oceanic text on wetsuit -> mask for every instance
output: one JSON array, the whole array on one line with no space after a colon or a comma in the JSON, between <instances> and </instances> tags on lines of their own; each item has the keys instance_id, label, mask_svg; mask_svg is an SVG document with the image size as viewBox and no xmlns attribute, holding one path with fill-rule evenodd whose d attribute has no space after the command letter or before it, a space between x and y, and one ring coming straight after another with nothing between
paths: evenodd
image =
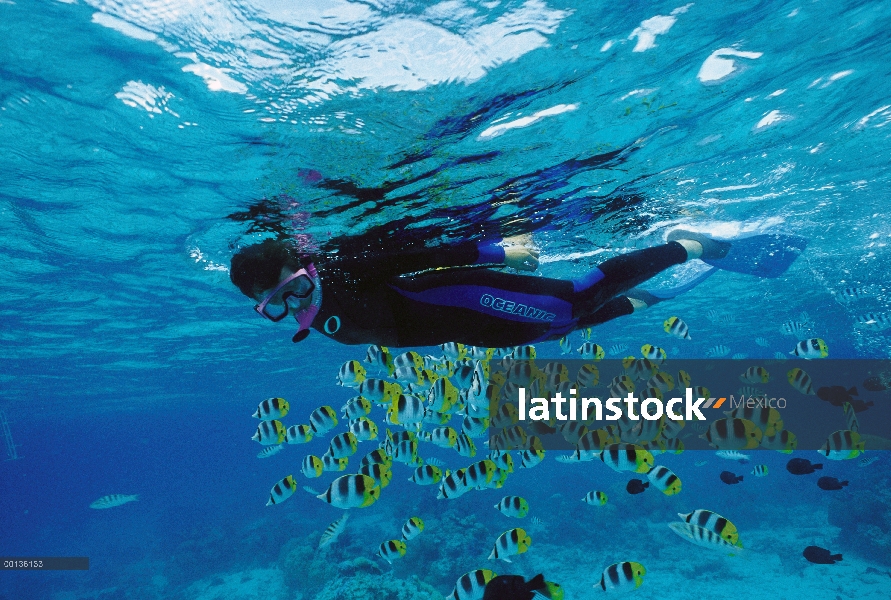
<instances>
[{"instance_id":1,"label":"oceanic text on wetsuit","mask_svg":"<svg viewBox=\"0 0 891 600\"><path fill-rule=\"evenodd\" d=\"M555 319L556 315L533 306L529 306L513 301L495 297L489 294L483 294L480 299L480 305L502 312L548 322Z\"/></svg>"}]
</instances>

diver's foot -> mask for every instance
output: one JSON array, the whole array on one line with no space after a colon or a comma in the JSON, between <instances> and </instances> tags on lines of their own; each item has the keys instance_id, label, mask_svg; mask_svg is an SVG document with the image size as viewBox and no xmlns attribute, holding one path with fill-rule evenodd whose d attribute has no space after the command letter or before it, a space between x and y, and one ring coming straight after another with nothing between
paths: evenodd
<instances>
[{"instance_id":1,"label":"diver's foot","mask_svg":"<svg viewBox=\"0 0 891 600\"><path fill-rule=\"evenodd\" d=\"M654 305L664 300L655 296L648 291L640 288L633 288L625 293L635 310L640 310Z\"/></svg>"},{"instance_id":2,"label":"diver's foot","mask_svg":"<svg viewBox=\"0 0 891 600\"><path fill-rule=\"evenodd\" d=\"M726 256L731 246L730 242L715 240L703 234L681 229L677 229L670 232L667 237L667 241L676 241L687 240L694 241L700 244L702 248L702 254L700 258L705 259L720 259Z\"/></svg>"}]
</instances>

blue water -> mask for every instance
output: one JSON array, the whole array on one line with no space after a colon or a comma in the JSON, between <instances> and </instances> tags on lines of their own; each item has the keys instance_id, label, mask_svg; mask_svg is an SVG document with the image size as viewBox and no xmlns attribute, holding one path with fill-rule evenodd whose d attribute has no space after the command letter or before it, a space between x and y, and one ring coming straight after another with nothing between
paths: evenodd
<instances>
[{"instance_id":1,"label":"blue water","mask_svg":"<svg viewBox=\"0 0 891 600\"><path fill-rule=\"evenodd\" d=\"M251 414L264 397L286 396L297 422L322 403L338 407L353 394L334 382L341 363L364 357L365 347L338 346L316 334L295 346L289 328L262 321L228 279L228 261L237 248L280 233L311 249L343 234L376 233L397 244L488 239L533 232L546 277L578 278L606 258L659 243L678 224L721 235L774 230L807 237L810 246L783 278L768 280L721 272L682 298L597 328L593 341L636 348L657 338L673 356L700 357L718 343L758 360L789 352L797 340L779 329L805 311L834 358L890 358L888 332L857 326L857 316L889 309L889 96L886 88L891 7L881 2L479 2L231 2L0 0L0 333L0 408L7 416L20 459L0 463L0 556L90 556L89 572L0 572L0 598L47 599L375 597L357 590L364 584L391 598L402 585L420 598L449 593L460 574L479 567L531 576L540 571L565 586L568 598L586 598L607 564L637 560L649 569L636 597L887 598L891 520L887 457L862 470L855 460L827 465L827 473L852 481L834 496L784 472L785 454L758 453L771 475L731 488L716 478L728 465L707 451L658 458L685 480L681 495L625 494L627 476L598 465L563 465L550 458L534 469L513 474L502 490L473 492L449 503L408 482L409 468L394 464L394 481L374 507L355 512L336 546L311 562L319 534L342 513L301 492L282 506L264 507L271 486L289 471L321 492L333 477L308 482L297 473L305 452L324 453L324 440L257 461ZM708 507L733 519L753 553L732 559L685 543L664 527L677 513ZM543 521L530 551L511 565L485 560L497 535L518 524L490 508L506 493L525 496ZM428 527L393 570L373 554L413 514L423 515ZM695 338L688 345L664 340L662 321L682 314ZM839 565L810 565L800 555L809 544L845 553ZM107 494L139 494L140 501L109 510L90 510L89 503ZM595 486L611 496L601 513L576 499ZM836 301L844 287L863 287L870 296L847 304ZM453 469L470 460L425 445ZM559 357L555 341L538 346L539 357ZM348 563L359 556L377 565Z\"/></svg>"}]
</instances>

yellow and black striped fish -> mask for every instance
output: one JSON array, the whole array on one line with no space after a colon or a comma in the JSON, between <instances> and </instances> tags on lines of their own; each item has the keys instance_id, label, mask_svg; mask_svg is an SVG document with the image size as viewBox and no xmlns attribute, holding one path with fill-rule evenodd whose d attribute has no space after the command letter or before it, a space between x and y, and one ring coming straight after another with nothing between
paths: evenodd
<instances>
[{"instance_id":1,"label":"yellow and black striped fish","mask_svg":"<svg viewBox=\"0 0 891 600\"><path fill-rule=\"evenodd\" d=\"M848 430L857 433L859 432L859 423L854 408L850 402L844 402L842 407L845 417Z\"/></svg>"},{"instance_id":2,"label":"yellow and black striped fish","mask_svg":"<svg viewBox=\"0 0 891 600\"><path fill-rule=\"evenodd\" d=\"M389 350L386 346L370 345L367 350L365 361L377 369L386 371L391 376L394 370L393 361L393 357Z\"/></svg>"},{"instance_id":3,"label":"yellow and black striped fish","mask_svg":"<svg viewBox=\"0 0 891 600\"><path fill-rule=\"evenodd\" d=\"M399 462L405 464L417 464L418 460L417 450L418 446L417 440L413 439L404 439L395 444L392 453L392 457L395 462Z\"/></svg>"},{"instance_id":4,"label":"yellow and black striped fish","mask_svg":"<svg viewBox=\"0 0 891 600\"><path fill-rule=\"evenodd\" d=\"M831 460L845 460L855 458L865 451L865 444L859 433L849 430L838 430L830 435L819 450L819 452Z\"/></svg>"},{"instance_id":5,"label":"yellow and black striped fish","mask_svg":"<svg viewBox=\"0 0 891 600\"><path fill-rule=\"evenodd\" d=\"M623 398L629 393L633 393L635 389L635 385L629 377L625 375L620 375L613 379L608 389L610 397Z\"/></svg>"},{"instance_id":6,"label":"yellow and black striped fish","mask_svg":"<svg viewBox=\"0 0 891 600\"><path fill-rule=\"evenodd\" d=\"M740 380L745 383L755 384L768 383L770 379L770 376L767 370L760 366L751 366L746 370L744 374L740 375Z\"/></svg>"},{"instance_id":7,"label":"yellow and black striped fish","mask_svg":"<svg viewBox=\"0 0 891 600\"><path fill-rule=\"evenodd\" d=\"M730 521L724 517L711 511L703 509L698 509L690 513L678 513L678 515L683 521L709 530L720 536L731 544L743 547L739 543L739 533L737 527Z\"/></svg>"},{"instance_id":8,"label":"yellow and black striped fish","mask_svg":"<svg viewBox=\"0 0 891 600\"><path fill-rule=\"evenodd\" d=\"M825 341L820 338L812 338L799 342L796 346L789 354L808 360L812 359L825 358L828 356L828 347Z\"/></svg>"},{"instance_id":9,"label":"yellow and black striped fish","mask_svg":"<svg viewBox=\"0 0 891 600\"><path fill-rule=\"evenodd\" d=\"M514 528L503 533L498 537L491 553L488 559L500 559L507 562L511 562L508 557L525 553L531 545L532 539L523 528Z\"/></svg>"},{"instance_id":10,"label":"yellow and black striped fish","mask_svg":"<svg viewBox=\"0 0 891 600\"><path fill-rule=\"evenodd\" d=\"M354 436L357 441L369 441L377 438L378 432L378 428L376 424L366 417L360 417L350 421L349 426L350 433Z\"/></svg>"},{"instance_id":11,"label":"yellow and black striped fish","mask_svg":"<svg viewBox=\"0 0 891 600\"><path fill-rule=\"evenodd\" d=\"M739 552L742 548L730 542L711 530L705 528L691 523L683 522L674 522L669 524L669 528L679 536L693 544L707 548L731 550L731 555Z\"/></svg>"},{"instance_id":12,"label":"yellow and black striped fish","mask_svg":"<svg viewBox=\"0 0 891 600\"><path fill-rule=\"evenodd\" d=\"M339 385L346 387L356 388L366 379L366 371L358 361L352 360L346 362L340 367L337 378Z\"/></svg>"},{"instance_id":13,"label":"yellow and black striped fish","mask_svg":"<svg viewBox=\"0 0 891 600\"><path fill-rule=\"evenodd\" d=\"M484 595L486 585L498 575L487 569L479 569L463 574L457 581L454 589L450 595L446 597L446 600L481 600Z\"/></svg>"},{"instance_id":14,"label":"yellow and black striped fish","mask_svg":"<svg viewBox=\"0 0 891 600\"><path fill-rule=\"evenodd\" d=\"M518 425L514 425L503 430L491 440L491 448L501 450L512 450L526 447L528 436L524 429Z\"/></svg>"},{"instance_id":15,"label":"yellow and black striped fish","mask_svg":"<svg viewBox=\"0 0 891 600\"><path fill-rule=\"evenodd\" d=\"M605 352L603 348L597 344L586 340L576 351L580 354L582 358L588 360L599 361L603 359L605 355Z\"/></svg>"},{"instance_id":16,"label":"yellow and black striped fish","mask_svg":"<svg viewBox=\"0 0 891 600\"><path fill-rule=\"evenodd\" d=\"M388 411L388 419L390 423L402 425L411 424L422 423L426 415L426 408L422 399L414 395L399 394L393 401Z\"/></svg>"},{"instance_id":17,"label":"yellow and black striped fish","mask_svg":"<svg viewBox=\"0 0 891 600\"><path fill-rule=\"evenodd\" d=\"M680 339L690 340L689 329L685 322L675 315L663 322L663 328L665 332Z\"/></svg>"},{"instance_id":18,"label":"yellow and black striped fish","mask_svg":"<svg viewBox=\"0 0 891 600\"><path fill-rule=\"evenodd\" d=\"M495 450L490 450L488 458L500 469L505 470L511 474L514 470L512 457L509 451Z\"/></svg>"},{"instance_id":19,"label":"yellow and black striped fish","mask_svg":"<svg viewBox=\"0 0 891 600\"><path fill-rule=\"evenodd\" d=\"M251 439L257 441L263 445L275 445L283 443L286 438L286 429L280 421L276 420L270 420L261 422Z\"/></svg>"},{"instance_id":20,"label":"yellow and black striped fish","mask_svg":"<svg viewBox=\"0 0 891 600\"><path fill-rule=\"evenodd\" d=\"M390 404L395 397L402 393L402 389L399 384L388 382L382 379L370 378L366 378L359 386L357 390L358 394L372 402L385 406Z\"/></svg>"},{"instance_id":21,"label":"yellow and black striped fish","mask_svg":"<svg viewBox=\"0 0 891 600\"><path fill-rule=\"evenodd\" d=\"M654 458L651 453L637 445L624 443L607 445L600 454L601 461L615 471L628 471L638 473L648 473L652 468L654 464Z\"/></svg>"},{"instance_id":22,"label":"yellow and black striped fish","mask_svg":"<svg viewBox=\"0 0 891 600\"><path fill-rule=\"evenodd\" d=\"M490 422L488 418L482 417L477 417L468 415L463 418L462 425L462 432L468 437L479 437L483 435L488 428Z\"/></svg>"},{"instance_id":23,"label":"yellow and black striped fish","mask_svg":"<svg viewBox=\"0 0 891 600\"><path fill-rule=\"evenodd\" d=\"M806 372L799 368L792 368L787 374L787 379L792 386L801 393L805 395L816 395L812 385L811 379Z\"/></svg>"},{"instance_id":24,"label":"yellow and black striped fish","mask_svg":"<svg viewBox=\"0 0 891 600\"><path fill-rule=\"evenodd\" d=\"M657 364L663 363L667 358L667 354L664 349L650 344L646 344L641 347L641 352L643 357Z\"/></svg>"},{"instance_id":25,"label":"yellow and black striped fish","mask_svg":"<svg viewBox=\"0 0 891 600\"><path fill-rule=\"evenodd\" d=\"M576 385L578 389L593 388L599 384L600 376L599 370L597 366L593 364L585 364L580 367L576 377Z\"/></svg>"},{"instance_id":26,"label":"yellow and black striped fish","mask_svg":"<svg viewBox=\"0 0 891 600\"><path fill-rule=\"evenodd\" d=\"M442 478L442 472L438 467L430 465L423 465L417 468L409 480L419 485L432 485L440 482Z\"/></svg>"},{"instance_id":27,"label":"yellow and black striped fish","mask_svg":"<svg viewBox=\"0 0 891 600\"><path fill-rule=\"evenodd\" d=\"M333 437L330 443L329 448L327 453L334 458L339 459L351 456L357 451L358 443L356 436L350 432L344 432Z\"/></svg>"},{"instance_id":28,"label":"yellow and black striped fish","mask_svg":"<svg viewBox=\"0 0 891 600\"><path fill-rule=\"evenodd\" d=\"M296 444L307 443L313 439L314 434L310 426L303 424L295 425L287 428L286 433L286 442L289 444Z\"/></svg>"},{"instance_id":29,"label":"yellow and black striped fish","mask_svg":"<svg viewBox=\"0 0 891 600\"><path fill-rule=\"evenodd\" d=\"M473 489L466 485L464 478L465 469L459 469L459 470L449 473L442 479L437 497L437 499L454 499Z\"/></svg>"},{"instance_id":30,"label":"yellow and black striped fish","mask_svg":"<svg viewBox=\"0 0 891 600\"><path fill-rule=\"evenodd\" d=\"M761 442L761 447L766 449L775 450L779 452L789 454L795 450L797 446L797 437L790 431L784 429L771 436L763 436Z\"/></svg>"},{"instance_id":31,"label":"yellow and black striped fish","mask_svg":"<svg viewBox=\"0 0 891 600\"><path fill-rule=\"evenodd\" d=\"M415 516L408 519L402 527L402 538L404 541L408 541L418 536L424 529L425 525L423 520L419 517Z\"/></svg>"},{"instance_id":32,"label":"yellow and black striped fish","mask_svg":"<svg viewBox=\"0 0 891 600\"><path fill-rule=\"evenodd\" d=\"M454 447L457 452L462 456L470 458L476 456L476 447L474 443L464 432L458 435L457 441Z\"/></svg>"},{"instance_id":33,"label":"yellow and black striped fish","mask_svg":"<svg viewBox=\"0 0 891 600\"><path fill-rule=\"evenodd\" d=\"M608 500L608 495L601 491L589 491L586 495L581 501L590 505L595 506L604 506Z\"/></svg>"},{"instance_id":34,"label":"yellow and black striped fish","mask_svg":"<svg viewBox=\"0 0 891 600\"><path fill-rule=\"evenodd\" d=\"M452 427L439 427L434 429L430 432L429 441L435 445L442 448L453 448L457 442L458 434Z\"/></svg>"},{"instance_id":35,"label":"yellow and black striped fish","mask_svg":"<svg viewBox=\"0 0 891 600\"><path fill-rule=\"evenodd\" d=\"M353 420L370 414L372 407L369 400L361 396L356 396L352 398L342 407L343 415L347 420Z\"/></svg>"},{"instance_id":36,"label":"yellow and black striped fish","mask_svg":"<svg viewBox=\"0 0 891 600\"><path fill-rule=\"evenodd\" d=\"M403 541L399 540L389 540L380 544L378 555L392 565L392 561L405 556L407 547Z\"/></svg>"},{"instance_id":37,"label":"yellow and black striped fish","mask_svg":"<svg viewBox=\"0 0 891 600\"><path fill-rule=\"evenodd\" d=\"M492 427L499 429L507 428L513 425L519 421L519 416L517 406L512 403L506 403L501 405L495 415L491 417L491 423Z\"/></svg>"},{"instance_id":38,"label":"yellow and black striped fish","mask_svg":"<svg viewBox=\"0 0 891 600\"><path fill-rule=\"evenodd\" d=\"M335 507L345 509L371 506L379 497L381 488L373 478L366 475L344 475L334 480L325 493L316 496Z\"/></svg>"},{"instance_id":39,"label":"yellow and black striped fish","mask_svg":"<svg viewBox=\"0 0 891 600\"><path fill-rule=\"evenodd\" d=\"M577 458L582 461L588 461L599 457L601 452L608 444L613 443L613 439L606 429L596 429L589 431L580 438L576 446L577 450Z\"/></svg>"},{"instance_id":40,"label":"yellow and black striped fish","mask_svg":"<svg viewBox=\"0 0 891 600\"><path fill-rule=\"evenodd\" d=\"M321 476L323 472L323 461L318 457L312 455L308 455L303 459L301 471L308 478L316 478Z\"/></svg>"},{"instance_id":41,"label":"yellow and black striped fish","mask_svg":"<svg viewBox=\"0 0 891 600\"><path fill-rule=\"evenodd\" d=\"M463 359L467 356L467 351L464 344L453 342L440 344L440 348L443 352L444 357L454 363Z\"/></svg>"},{"instance_id":42,"label":"yellow and black striped fish","mask_svg":"<svg viewBox=\"0 0 891 600\"><path fill-rule=\"evenodd\" d=\"M451 382L448 378L442 377L434 382L427 394L427 405L430 410L441 412L450 412L453 407L458 403L459 390Z\"/></svg>"},{"instance_id":43,"label":"yellow and black striped fish","mask_svg":"<svg viewBox=\"0 0 891 600\"><path fill-rule=\"evenodd\" d=\"M290 405L285 399L278 397L272 397L264 400L260 403L256 412L251 416L264 421L283 418L289 411Z\"/></svg>"},{"instance_id":44,"label":"yellow and black striped fish","mask_svg":"<svg viewBox=\"0 0 891 600\"><path fill-rule=\"evenodd\" d=\"M514 360L534 360L536 357L536 350L534 346L530 345L526 345L522 346L518 346L513 349L511 356ZM488 359L491 358L491 355L484 358Z\"/></svg>"},{"instance_id":45,"label":"yellow and black striped fish","mask_svg":"<svg viewBox=\"0 0 891 600\"><path fill-rule=\"evenodd\" d=\"M634 380L648 380L655 374L658 368L657 364L647 358L639 358L629 357L623 360L623 366L627 375Z\"/></svg>"},{"instance_id":46,"label":"yellow and black striped fish","mask_svg":"<svg viewBox=\"0 0 891 600\"><path fill-rule=\"evenodd\" d=\"M268 506L282 503L293 495L296 488L296 484L293 475L288 475L274 485L270 493L270 498L266 505Z\"/></svg>"},{"instance_id":47,"label":"yellow and black striped fish","mask_svg":"<svg viewBox=\"0 0 891 600\"><path fill-rule=\"evenodd\" d=\"M404 367L413 367L419 370L424 369L424 359L418 352L412 351L407 351L393 358L393 363L396 369Z\"/></svg>"},{"instance_id":48,"label":"yellow and black striped fish","mask_svg":"<svg viewBox=\"0 0 891 600\"><path fill-rule=\"evenodd\" d=\"M337 425L338 421L335 411L332 407L325 405L314 410L309 417L310 425L313 431L317 435L323 435L332 429Z\"/></svg>"},{"instance_id":49,"label":"yellow and black striped fish","mask_svg":"<svg viewBox=\"0 0 891 600\"><path fill-rule=\"evenodd\" d=\"M553 377L556 383L569 380L569 371L567 365L557 362L548 362L541 368L541 372L547 377Z\"/></svg>"},{"instance_id":50,"label":"yellow and black striped fish","mask_svg":"<svg viewBox=\"0 0 891 600\"><path fill-rule=\"evenodd\" d=\"M473 463L463 470L463 476L465 485L470 488L483 488L489 484L496 473L498 467L494 462L488 459Z\"/></svg>"},{"instance_id":51,"label":"yellow and black striped fish","mask_svg":"<svg viewBox=\"0 0 891 600\"><path fill-rule=\"evenodd\" d=\"M643 565L639 563L626 561L610 565L603 572L600 582L594 585L595 588L599 587L604 591L627 591L637 589L643 583L643 578L647 572Z\"/></svg>"},{"instance_id":52,"label":"yellow and black striped fish","mask_svg":"<svg viewBox=\"0 0 891 600\"><path fill-rule=\"evenodd\" d=\"M736 450L757 448L761 442L763 435L761 429L753 422L747 419L731 418L713 420L706 432L699 437L706 440L714 447L720 450Z\"/></svg>"},{"instance_id":53,"label":"yellow and black striped fish","mask_svg":"<svg viewBox=\"0 0 891 600\"><path fill-rule=\"evenodd\" d=\"M382 489L387 487L392 479L392 471L387 467L381 464L370 464L368 465L364 465L359 468L359 474L368 476L375 480L376 482Z\"/></svg>"},{"instance_id":54,"label":"yellow and black striped fish","mask_svg":"<svg viewBox=\"0 0 891 600\"><path fill-rule=\"evenodd\" d=\"M392 465L392 458L387 454L385 450L379 448L370 452L363 457L361 464L363 466L371 464L381 464L388 468Z\"/></svg>"},{"instance_id":55,"label":"yellow and black striped fish","mask_svg":"<svg viewBox=\"0 0 891 600\"><path fill-rule=\"evenodd\" d=\"M671 496L678 494L681 490L682 485L680 479L671 470L666 467L660 465L652 468L647 475L647 477L654 487L660 490L664 495Z\"/></svg>"},{"instance_id":56,"label":"yellow and black striped fish","mask_svg":"<svg viewBox=\"0 0 891 600\"><path fill-rule=\"evenodd\" d=\"M588 427L581 422L576 420L568 420L564 421L559 421L555 428L563 437L567 442L573 445L576 445L582 437L588 433Z\"/></svg>"},{"instance_id":57,"label":"yellow and black striped fish","mask_svg":"<svg viewBox=\"0 0 891 600\"><path fill-rule=\"evenodd\" d=\"M675 385L674 379L670 374L663 371L659 371L652 376L647 382L646 388L656 388L663 392L668 392L674 389Z\"/></svg>"},{"instance_id":58,"label":"yellow and black striped fish","mask_svg":"<svg viewBox=\"0 0 891 600\"><path fill-rule=\"evenodd\" d=\"M336 458L327 453L321 458L324 472L339 472L345 470L348 464L348 457Z\"/></svg>"},{"instance_id":59,"label":"yellow and black striped fish","mask_svg":"<svg viewBox=\"0 0 891 600\"><path fill-rule=\"evenodd\" d=\"M505 496L495 506L496 510L509 517L522 518L528 514L530 508L527 500L518 496Z\"/></svg>"},{"instance_id":60,"label":"yellow and black striped fish","mask_svg":"<svg viewBox=\"0 0 891 600\"><path fill-rule=\"evenodd\" d=\"M733 418L748 420L754 422L758 427L762 431L763 435L770 436L783 429L784 423L779 412L774 408L763 406L756 406L750 407L745 404L740 404L731 411L727 411L723 414Z\"/></svg>"},{"instance_id":61,"label":"yellow and black striped fish","mask_svg":"<svg viewBox=\"0 0 891 600\"><path fill-rule=\"evenodd\" d=\"M533 380L539 373L531 361L516 361L506 373L507 381L521 387L528 387Z\"/></svg>"}]
</instances>

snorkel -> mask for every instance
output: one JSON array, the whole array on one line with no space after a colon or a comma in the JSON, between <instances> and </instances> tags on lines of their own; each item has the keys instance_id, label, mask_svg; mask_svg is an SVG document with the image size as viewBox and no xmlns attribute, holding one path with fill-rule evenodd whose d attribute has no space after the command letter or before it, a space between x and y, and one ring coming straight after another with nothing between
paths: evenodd
<instances>
[{"instance_id":1,"label":"snorkel","mask_svg":"<svg viewBox=\"0 0 891 600\"><path fill-rule=\"evenodd\" d=\"M308 263L298 274L306 274L311 280L314 285L309 306L295 314L295 318L299 325L298 331L292 336L292 342L296 343L301 341L308 337L310 328L314 319L318 313L320 309L322 298L322 286L315 267L312 263Z\"/></svg>"}]
</instances>

